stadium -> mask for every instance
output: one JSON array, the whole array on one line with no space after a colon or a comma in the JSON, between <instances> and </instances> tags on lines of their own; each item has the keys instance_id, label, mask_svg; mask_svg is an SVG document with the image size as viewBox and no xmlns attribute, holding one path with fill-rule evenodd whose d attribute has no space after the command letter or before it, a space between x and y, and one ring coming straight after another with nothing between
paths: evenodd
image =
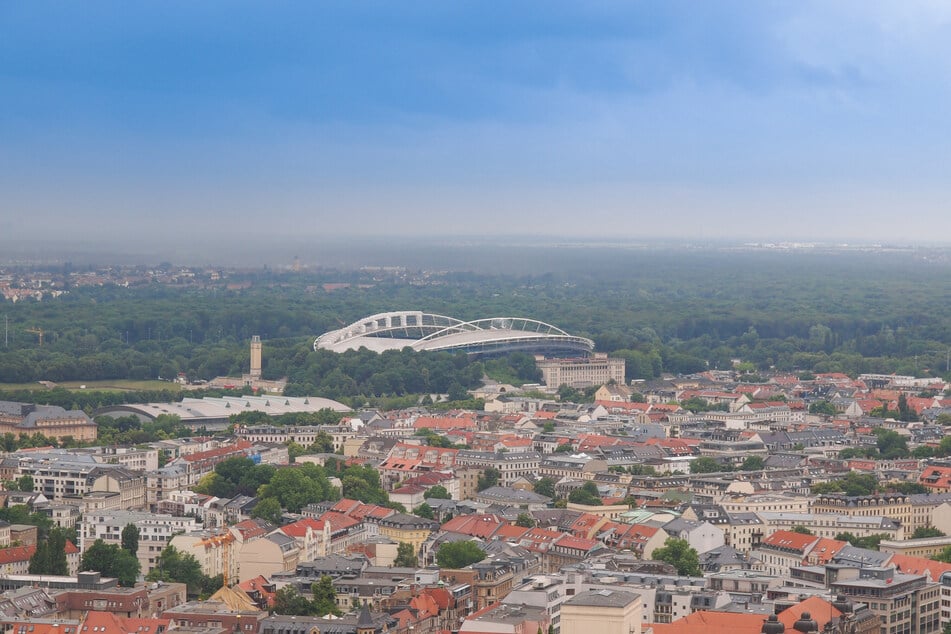
<instances>
[{"instance_id":1,"label":"stadium","mask_svg":"<svg viewBox=\"0 0 951 634\"><path fill-rule=\"evenodd\" d=\"M594 348L594 342L587 338L571 335L552 325L528 318L496 317L465 321L450 317L417 311L403 311L376 314L362 319L342 328L328 332L316 338L313 349L341 352L363 348L377 352L402 349L408 347L418 351L459 351L474 355L492 355L513 352L552 355L583 356L590 354Z\"/></svg>"}]
</instances>

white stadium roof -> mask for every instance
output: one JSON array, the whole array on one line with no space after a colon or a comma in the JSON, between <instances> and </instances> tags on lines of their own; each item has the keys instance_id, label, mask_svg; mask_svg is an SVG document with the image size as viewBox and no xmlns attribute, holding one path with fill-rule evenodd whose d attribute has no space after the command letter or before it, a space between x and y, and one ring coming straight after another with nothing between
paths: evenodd
<instances>
[{"instance_id":1,"label":"white stadium roof","mask_svg":"<svg viewBox=\"0 0 951 634\"><path fill-rule=\"evenodd\" d=\"M341 352L363 348L377 352L402 349L408 347L418 351L462 351L472 354L486 354L516 351L586 354L594 350L593 340L572 335L552 325L533 319L517 317L497 317L468 321L420 311L400 311L372 315L339 329L322 334L314 341L314 350Z\"/></svg>"}]
</instances>

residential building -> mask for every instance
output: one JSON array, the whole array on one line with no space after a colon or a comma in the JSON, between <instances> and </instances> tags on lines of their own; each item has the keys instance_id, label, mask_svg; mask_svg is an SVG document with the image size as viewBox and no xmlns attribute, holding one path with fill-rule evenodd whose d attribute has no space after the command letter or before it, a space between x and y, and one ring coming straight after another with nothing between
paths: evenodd
<instances>
[{"instance_id":1,"label":"residential building","mask_svg":"<svg viewBox=\"0 0 951 634\"><path fill-rule=\"evenodd\" d=\"M548 359L536 355L536 365L542 374L544 384L549 387L557 388L563 385L576 388L582 388L605 384L611 382L622 384L626 383L624 359L616 358L610 358L604 353L596 353L590 357L576 358Z\"/></svg>"},{"instance_id":2,"label":"residential building","mask_svg":"<svg viewBox=\"0 0 951 634\"><path fill-rule=\"evenodd\" d=\"M402 513L397 513L379 520L377 524L379 534L400 543L407 543L412 544L415 553L419 552L420 547L439 526L437 522L416 516Z\"/></svg>"},{"instance_id":3,"label":"residential building","mask_svg":"<svg viewBox=\"0 0 951 634\"><path fill-rule=\"evenodd\" d=\"M502 486L510 486L521 477L537 475L542 457L538 452L485 452L466 450L460 450L456 456L456 465L474 467L483 470L490 468L496 469L500 475L498 484Z\"/></svg>"},{"instance_id":4,"label":"residential building","mask_svg":"<svg viewBox=\"0 0 951 634\"><path fill-rule=\"evenodd\" d=\"M137 553L143 575L147 575L154 567L160 554L176 534L198 530L198 526L194 517L185 517L120 510L101 512L85 516L82 520L80 537L83 553L99 538L108 544L121 545L121 535L126 526L133 525L139 529L139 545Z\"/></svg>"}]
</instances>

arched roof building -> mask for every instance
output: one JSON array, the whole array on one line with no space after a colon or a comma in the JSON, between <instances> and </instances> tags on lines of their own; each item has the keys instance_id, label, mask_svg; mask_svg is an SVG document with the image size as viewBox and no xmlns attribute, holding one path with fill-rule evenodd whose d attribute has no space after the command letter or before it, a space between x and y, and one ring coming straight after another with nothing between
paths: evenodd
<instances>
[{"instance_id":1,"label":"arched roof building","mask_svg":"<svg viewBox=\"0 0 951 634\"><path fill-rule=\"evenodd\" d=\"M314 350L328 350L336 352L366 348L373 351L399 350L408 347L418 351L463 351L470 354L494 354L521 351L537 354L586 355L594 350L594 342L587 338L572 335L552 325L532 319L517 317L496 317L465 321L450 317L418 311L401 311L376 314L362 319L342 328L322 334L314 341Z\"/></svg>"}]
</instances>

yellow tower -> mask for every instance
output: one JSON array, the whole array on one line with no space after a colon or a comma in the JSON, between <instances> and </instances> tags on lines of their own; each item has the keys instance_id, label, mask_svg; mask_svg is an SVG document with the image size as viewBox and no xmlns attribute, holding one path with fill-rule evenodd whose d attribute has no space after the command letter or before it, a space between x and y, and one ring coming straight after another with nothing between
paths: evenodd
<instances>
[{"instance_id":1,"label":"yellow tower","mask_svg":"<svg viewBox=\"0 0 951 634\"><path fill-rule=\"evenodd\" d=\"M259 336L257 335L252 336L250 351L250 378L253 380L257 380L261 378L262 357L262 344Z\"/></svg>"}]
</instances>

